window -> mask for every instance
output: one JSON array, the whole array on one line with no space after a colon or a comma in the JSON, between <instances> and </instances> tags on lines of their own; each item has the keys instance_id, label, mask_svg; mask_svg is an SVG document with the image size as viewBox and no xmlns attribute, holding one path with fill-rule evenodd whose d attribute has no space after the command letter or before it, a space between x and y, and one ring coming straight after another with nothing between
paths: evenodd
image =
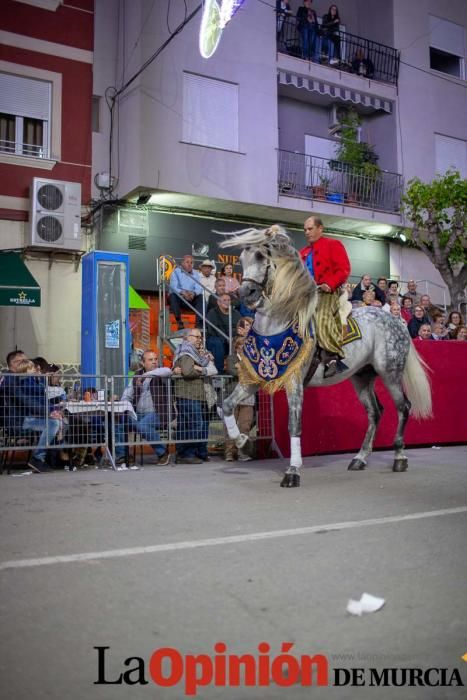
<instances>
[{"instance_id":1,"label":"window","mask_svg":"<svg viewBox=\"0 0 467 700\"><path fill-rule=\"evenodd\" d=\"M467 178L467 142L462 140L438 134L435 134L435 147L436 173L443 175L447 170L452 169L458 170L462 178Z\"/></svg>"},{"instance_id":2,"label":"window","mask_svg":"<svg viewBox=\"0 0 467 700\"><path fill-rule=\"evenodd\" d=\"M93 95L92 100L92 133L99 133L100 129L100 105L101 97Z\"/></svg>"},{"instance_id":3,"label":"window","mask_svg":"<svg viewBox=\"0 0 467 700\"><path fill-rule=\"evenodd\" d=\"M11 74L0 72L0 151L21 156L31 156L37 158L49 158L50 149L49 138L49 128L51 109L51 82L33 79Z\"/></svg>"},{"instance_id":4,"label":"window","mask_svg":"<svg viewBox=\"0 0 467 700\"><path fill-rule=\"evenodd\" d=\"M207 78L189 73L184 73L183 98L183 141L194 144L233 151L239 151L238 100L238 85L219 80Z\"/></svg>"},{"instance_id":5,"label":"window","mask_svg":"<svg viewBox=\"0 0 467 700\"><path fill-rule=\"evenodd\" d=\"M464 60L465 56L464 45L464 29L461 25L430 15L430 68L463 79L465 76L465 71Z\"/></svg>"}]
</instances>

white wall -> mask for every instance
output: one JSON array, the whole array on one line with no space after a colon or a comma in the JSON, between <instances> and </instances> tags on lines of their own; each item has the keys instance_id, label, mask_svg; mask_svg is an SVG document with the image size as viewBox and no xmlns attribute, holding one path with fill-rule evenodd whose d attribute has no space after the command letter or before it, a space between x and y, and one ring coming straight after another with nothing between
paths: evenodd
<instances>
[{"instance_id":1,"label":"white wall","mask_svg":"<svg viewBox=\"0 0 467 700\"><path fill-rule=\"evenodd\" d=\"M395 47L401 49L401 65L399 86L400 104L400 128L398 132L400 166L406 180L416 175L426 181L431 180L435 172L434 132L467 140L467 108L466 83L430 70L429 62L430 29L429 18L430 14L464 25L467 48L467 2L463 0L418 0L412 3L405 0L394 0Z\"/></svg>"},{"instance_id":2,"label":"white wall","mask_svg":"<svg viewBox=\"0 0 467 700\"><path fill-rule=\"evenodd\" d=\"M119 195L124 196L138 186L262 204L277 203L277 93L274 13L269 5L247 2L224 30L217 52L210 60L202 59L197 46L201 17L200 12L143 73L120 101L120 174ZM182 94L184 70L208 77L229 81L239 85L239 112L240 154L181 143L183 105ZM134 12L141 22L125 22L126 53L131 55L131 47L137 43L141 50L139 66L169 37L166 22L167 3L155 3L144 0L128 0L125 4L127 18ZM172 30L184 17L183 3L172 3L170 22ZM108 31L107 23L97 13L95 46ZM94 171L102 170L105 163L105 152L95 148ZM102 81L100 62L95 65L96 84ZM199 0L187 0L188 13L197 6ZM117 75L121 73L121 50L117 50L119 64ZM110 13L110 5L105 1L105 6ZM128 68L125 77L132 75Z\"/></svg>"},{"instance_id":3,"label":"white wall","mask_svg":"<svg viewBox=\"0 0 467 700\"><path fill-rule=\"evenodd\" d=\"M419 282L417 290L421 293L428 293L434 303L441 304L450 304L450 297L444 282L440 274L432 264L427 256L419 250L402 245L390 243L390 273L391 279L401 280L406 281L410 279L421 280L428 280L429 284ZM402 284L402 293L406 292L406 286Z\"/></svg>"},{"instance_id":4,"label":"white wall","mask_svg":"<svg viewBox=\"0 0 467 700\"><path fill-rule=\"evenodd\" d=\"M49 260L27 259L25 264L41 287L41 308L0 307L0 364L3 364L7 353L16 347L23 349L30 356L43 356L50 361L61 363L80 363L81 293L81 266L76 273L73 262L54 262L49 270ZM0 225L2 249L24 247L26 228L30 223L1 220Z\"/></svg>"}]
</instances>

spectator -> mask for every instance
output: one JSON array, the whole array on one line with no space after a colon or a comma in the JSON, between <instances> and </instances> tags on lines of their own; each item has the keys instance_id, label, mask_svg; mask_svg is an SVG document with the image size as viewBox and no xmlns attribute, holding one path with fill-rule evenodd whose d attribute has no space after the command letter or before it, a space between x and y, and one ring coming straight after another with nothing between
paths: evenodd
<instances>
[{"instance_id":1,"label":"spectator","mask_svg":"<svg viewBox=\"0 0 467 700\"><path fill-rule=\"evenodd\" d=\"M228 389L229 395L233 391L238 380L238 365L241 360L244 342L253 323L252 317L244 317L237 322L236 331L237 332L233 347L234 352L227 357L227 371L234 379ZM253 427L254 419L255 395L249 397L235 407L234 414L237 424L241 433L248 435ZM248 461L252 458L246 447L236 450L235 442L226 436L224 452L224 457L226 461L233 461L237 458L240 461Z\"/></svg>"},{"instance_id":2,"label":"spectator","mask_svg":"<svg viewBox=\"0 0 467 700\"><path fill-rule=\"evenodd\" d=\"M167 448L160 443L160 430L167 430L171 418L170 413L167 378L172 375L172 369L165 367L157 368L157 356L155 352L147 349L142 356L142 366L135 374L123 393L122 400L131 402L137 416L136 421L131 415L127 414L124 419L116 424L115 435L116 449L116 464L125 464L127 450L122 443L127 442L128 427L137 433L150 444L158 459L157 465L167 465L169 461L169 454Z\"/></svg>"},{"instance_id":3,"label":"spectator","mask_svg":"<svg viewBox=\"0 0 467 700\"><path fill-rule=\"evenodd\" d=\"M389 311L389 306L386 304L382 305L381 301L377 300L375 293L375 289L370 289L363 292L362 299L362 306L375 306L380 308L384 308L384 310Z\"/></svg>"},{"instance_id":4,"label":"spectator","mask_svg":"<svg viewBox=\"0 0 467 700\"><path fill-rule=\"evenodd\" d=\"M467 327L465 326L458 326L454 332L454 340L463 341L467 341Z\"/></svg>"},{"instance_id":5,"label":"spectator","mask_svg":"<svg viewBox=\"0 0 467 700\"><path fill-rule=\"evenodd\" d=\"M447 330L441 322L436 321L432 324L431 329L432 335L432 339L437 340L442 340L447 339L448 334Z\"/></svg>"},{"instance_id":6,"label":"spectator","mask_svg":"<svg viewBox=\"0 0 467 700\"><path fill-rule=\"evenodd\" d=\"M225 277L218 277L215 281L215 286L214 293L210 295L210 296L207 308L207 314L213 309L217 308L217 298L226 293L226 282Z\"/></svg>"},{"instance_id":7,"label":"spectator","mask_svg":"<svg viewBox=\"0 0 467 700\"><path fill-rule=\"evenodd\" d=\"M430 296L427 294L420 296L420 305L424 309L425 315L428 319L431 324L434 320L436 315L443 314L438 307L434 306L431 302Z\"/></svg>"},{"instance_id":8,"label":"spectator","mask_svg":"<svg viewBox=\"0 0 467 700\"><path fill-rule=\"evenodd\" d=\"M223 293L217 300L217 307L210 310L207 316L207 320L214 325L207 325L207 339L206 343L207 349L214 355L214 362L217 370L220 374L224 374L224 365L229 349L229 342L220 332L220 331L229 337L231 332L235 329L237 323L241 317L238 311L231 309L231 300L229 294ZM231 313L231 327L229 319Z\"/></svg>"},{"instance_id":9,"label":"spectator","mask_svg":"<svg viewBox=\"0 0 467 700\"><path fill-rule=\"evenodd\" d=\"M237 279L233 275L233 264L227 263L222 267L220 275L225 281L225 291L232 296L236 298L238 297L238 290L240 285Z\"/></svg>"},{"instance_id":10,"label":"spectator","mask_svg":"<svg viewBox=\"0 0 467 700\"><path fill-rule=\"evenodd\" d=\"M400 301L399 286L397 281L388 281L388 290L386 294L386 299L387 303L391 304L391 303L395 302L399 304Z\"/></svg>"},{"instance_id":11,"label":"spectator","mask_svg":"<svg viewBox=\"0 0 467 700\"><path fill-rule=\"evenodd\" d=\"M301 36L302 42L302 59L319 61L319 26L316 12L311 8L312 0L303 0L303 5L298 9L296 18L297 20L297 29Z\"/></svg>"},{"instance_id":12,"label":"spectator","mask_svg":"<svg viewBox=\"0 0 467 700\"><path fill-rule=\"evenodd\" d=\"M196 319L196 325L200 326L202 321L203 303L203 288L200 283L200 273L193 269L193 257L190 255L185 255L182 260L180 267L176 267L171 276L169 288L170 289L169 300L170 311L174 314L179 329L185 328L181 319L181 308L185 308L191 311L193 306L197 312Z\"/></svg>"},{"instance_id":13,"label":"spectator","mask_svg":"<svg viewBox=\"0 0 467 700\"><path fill-rule=\"evenodd\" d=\"M412 310L413 305L412 298L408 296L404 295L401 300L402 307L401 310L401 315L404 320L408 323L411 319L413 317Z\"/></svg>"},{"instance_id":14,"label":"spectator","mask_svg":"<svg viewBox=\"0 0 467 700\"><path fill-rule=\"evenodd\" d=\"M419 329L417 338L421 340L433 339L433 337L431 331L431 327L429 323L422 323Z\"/></svg>"},{"instance_id":15,"label":"spectator","mask_svg":"<svg viewBox=\"0 0 467 700\"><path fill-rule=\"evenodd\" d=\"M429 324L429 321L425 315L424 309L420 305L416 305L414 309L413 317L409 320L408 325L409 334L413 338L417 338L419 334L420 327L423 325ZM430 335L431 333L431 325L430 327Z\"/></svg>"},{"instance_id":16,"label":"spectator","mask_svg":"<svg viewBox=\"0 0 467 700\"><path fill-rule=\"evenodd\" d=\"M420 302L420 295L417 291L417 285L415 281L410 279L407 283L407 292L403 295L409 297L412 299L413 305L419 304Z\"/></svg>"},{"instance_id":17,"label":"spectator","mask_svg":"<svg viewBox=\"0 0 467 700\"><path fill-rule=\"evenodd\" d=\"M354 57L352 61L352 68L353 72L365 78L372 79L374 75L374 66L371 60L365 56L365 51L361 47L356 50Z\"/></svg>"},{"instance_id":18,"label":"spectator","mask_svg":"<svg viewBox=\"0 0 467 700\"><path fill-rule=\"evenodd\" d=\"M198 328L185 332L183 341L177 349L174 359L174 369L180 368L182 376L174 382L174 390L177 407L177 446L176 463L189 464L198 464L209 460L207 446L209 423L209 408L206 400L205 383L205 378L217 373L212 361L213 357L203 349L201 332Z\"/></svg>"},{"instance_id":19,"label":"spectator","mask_svg":"<svg viewBox=\"0 0 467 700\"><path fill-rule=\"evenodd\" d=\"M404 325L407 325L407 321L404 318L401 313L401 309L400 305L396 302L393 302L390 306L389 312L395 317L399 319Z\"/></svg>"},{"instance_id":20,"label":"spectator","mask_svg":"<svg viewBox=\"0 0 467 700\"><path fill-rule=\"evenodd\" d=\"M29 364L25 354L21 351L15 351L8 354L7 359L9 374L4 375L3 390L5 403L8 413L5 428L15 431L21 430L40 433L38 443L28 463L29 468L36 473L41 473L49 471L49 466L46 462L46 448L53 443L60 428L61 413L53 410L49 403L46 393L46 385L40 377L32 376L35 368L33 363ZM31 374L20 375L21 370L31 372Z\"/></svg>"},{"instance_id":21,"label":"spectator","mask_svg":"<svg viewBox=\"0 0 467 700\"><path fill-rule=\"evenodd\" d=\"M62 401L66 399L66 392L60 384L60 368L55 364L51 364L44 358L39 356L33 359L32 361L35 367L35 373L43 375L47 375L46 385L47 387L47 392L49 399L55 399L58 401Z\"/></svg>"},{"instance_id":22,"label":"spectator","mask_svg":"<svg viewBox=\"0 0 467 700\"><path fill-rule=\"evenodd\" d=\"M322 41L322 47L327 55L329 63L332 64L338 63L340 59L340 32L339 34L340 21L339 12L337 6L333 4L329 8L328 12L324 15L323 15L321 27Z\"/></svg>"},{"instance_id":23,"label":"spectator","mask_svg":"<svg viewBox=\"0 0 467 700\"><path fill-rule=\"evenodd\" d=\"M211 293L215 292L216 275L215 274L215 264L211 260L207 259L201 263L199 268L200 272L200 281L205 290L204 293L205 301L207 305L210 297L211 297Z\"/></svg>"},{"instance_id":24,"label":"spectator","mask_svg":"<svg viewBox=\"0 0 467 700\"><path fill-rule=\"evenodd\" d=\"M284 40L283 36L284 24L285 20L292 15L292 11L288 0L276 0L276 32L277 44L278 48L284 45Z\"/></svg>"},{"instance_id":25,"label":"spectator","mask_svg":"<svg viewBox=\"0 0 467 700\"><path fill-rule=\"evenodd\" d=\"M388 286L387 278L383 277L379 277L381 278L378 278L376 286L382 291L385 296L388 290Z\"/></svg>"},{"instance_id":26,"label":"spectator","mask_svg":"<svg viewBox=\"0 0 467 700\"><path fill-rule=\"evenodd\" d=\"M458 311L451 311L448 317L447 322L447 329L449 333L449 338L452 339L454 338L454 334L457 328L464 325L464 321L460 312Z\"/></svg>"},{"instance_id":27,"label":"spectator","mask_svg":"<svg viewBox=\"0 0 467 700\"><path fill-rule=\"evenodd\" d=\"M381 302L381 306L385 303L386 299L384 293L377 287L372 284L371 276L368 274L364 274L361 279L360 283L356 285L352 293L351 301L362 301L364 292L370 290L374 290L376 299Z\"/></svg>"}]
</instances>

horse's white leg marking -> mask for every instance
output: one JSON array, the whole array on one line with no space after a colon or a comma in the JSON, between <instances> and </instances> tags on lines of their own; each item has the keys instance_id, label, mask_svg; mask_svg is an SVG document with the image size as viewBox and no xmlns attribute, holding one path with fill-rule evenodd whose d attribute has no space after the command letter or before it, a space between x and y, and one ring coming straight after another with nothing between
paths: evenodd
<instances>
[{"instance_id":1,"label":"horse's white leg marking","mask_svg":"<svg viewBox=\"0 0 467 700\"><path fill-rule=\"evenodd\" d=\"M302 467L301 439L300 437L290 437L290 444L291 449L290 466L298 468Z\"/></svg>"}]
</instances>

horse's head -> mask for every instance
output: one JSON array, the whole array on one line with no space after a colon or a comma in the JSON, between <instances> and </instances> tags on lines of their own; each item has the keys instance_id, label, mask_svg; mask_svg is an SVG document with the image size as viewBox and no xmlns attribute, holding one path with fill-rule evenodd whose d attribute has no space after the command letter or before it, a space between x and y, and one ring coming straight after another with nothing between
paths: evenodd
<instances>
[{"instance_id":1,"label":"horse's head","mask_svg":"<svg viewBox=\"0 0 467 700\"><path fill-rule=\"evenodd\" d=\"M274 258L279 255L281 251L285 251L290 244L290 239L281 227L274 225L267 229L258 230L252 229L241 231L220 244L223 247L243 246L243 250L240 256L243 271L242 282L239 288L239 296L243 303L251 309L258 308L271 291L274 278L275 263Z\"/></svg>"}]
</instances>

